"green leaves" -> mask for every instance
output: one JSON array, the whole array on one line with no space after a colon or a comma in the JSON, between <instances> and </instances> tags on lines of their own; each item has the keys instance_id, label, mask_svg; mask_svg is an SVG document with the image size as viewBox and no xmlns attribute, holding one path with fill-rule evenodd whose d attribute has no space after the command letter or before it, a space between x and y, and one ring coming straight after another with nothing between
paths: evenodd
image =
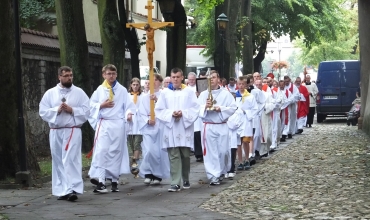
<instances>
[{"instance_id":1,"label":"green leaves","mask_svg":"<svg viewBox=\"0 0 370 220\"><path fill-rule=\"evenodd\" d=\"M56 18L51 18L47 12L54 11L55 4L54 0L20 0L20 17L21 27L29 28L33 28L36 24L36 22L40 19L46 19L44 20L50 23L50 22L54 22Z\"/></svg>"}]
</instances>

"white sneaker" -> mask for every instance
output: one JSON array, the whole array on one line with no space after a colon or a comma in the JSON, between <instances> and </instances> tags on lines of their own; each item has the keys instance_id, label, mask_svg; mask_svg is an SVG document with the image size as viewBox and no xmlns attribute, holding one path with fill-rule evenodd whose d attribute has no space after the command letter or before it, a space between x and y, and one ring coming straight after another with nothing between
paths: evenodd
<instances>
[{"instance_id":1,"label":"white sneaker","mask_svg":"<svg viewBox=\"0 0 370 220\"><path fill-rule=\"evenodd\" d=\"M229 173L226 173L224 177L226 179L230 178L229 177Z\"/></svg>"},{"instance_id":2,"label":"white sneaker","mask_svg":"<svg viewBox=\"0 0 370 220\"><path fill-rule=\"evenodd\" d=\"M151 183L152 180L149 178L145 178L144 183L144 184L148 184L147 185Z\"/></svg>"},{"instance_id":3,"label":"white sneaker","mask_svg":"<svg viewBox=\"0 0 370 220\"><path fill-rule=\"evenodd\" d=\"M236 175L235 171L234 173L228 173L228 175L229 179L233 179Z\"/></svg>"},{"instance_id":4,"label":"white sneaker","mask_svg":"<svg viewBox=\"0 0 370 220\"><path fill-rule=\"evenodd\" d=\"M158 185L162 182L156 179L152 181L154 182L150 183L153 185Z\"/></svg>"}]
</instances>

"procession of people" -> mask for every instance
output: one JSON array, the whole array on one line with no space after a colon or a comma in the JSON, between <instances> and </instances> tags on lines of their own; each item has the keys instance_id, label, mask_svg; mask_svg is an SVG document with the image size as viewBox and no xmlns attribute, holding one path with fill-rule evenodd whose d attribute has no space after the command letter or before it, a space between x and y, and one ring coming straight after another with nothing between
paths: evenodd
<instances>
[{"instance_id":1,"label":"procession of people","mask_svg":"<svg viewBox=\"0 0 370 220\"><path fill-rule=\"evenodd\" d=\"M118 73L115 65L109 64L102 68L103 81L90 98L79 88L73 85L73 77L72 68L66 66L59 68L58 75L60 82L53 88L47 91L41 101L39 113L43 120L49 123L50 131L50 146L53 166L52 179L52 194L60 200L75 201L83 191L81 152L82 141L80 128L87 120L95 131L94 145L88 156L92 158L89 174L91 183L95 185L94 193L107 193L106 181L111 181L111 192L119 192L118 186L119 178L124 174L133 173L133 160L136 164L137 175L143 178L143 185L160 185L163 179L169 179L171 184L167 191L174 192L190 188L190 158L193 153L197 161L204 163L205 171L210 185L219 185L225 179L233 179L237 173L251 168L257 160L268 155L277 149L280 143L302 133L304 128L312 128L312 119L315 111L313 100L318 92L317 88L308 75L303 79L297 77L294 82L286 75L283 80L276 80L273 74L268 74L263 80L259 72L236 78L229 78L230 85L215 70L199 73L200 78L207 77L208 89L203 91L199 90L196 83L197 74L190 72L186 77L181 69L173 68L169 76L164 79L158 74L154 74L154 93L150 94L148 80L144 91L140 87L140 80L136 78L131 79L129 91L116 80ZM154 101L154 118L149 104ZM182 84L187 77L187 85Z\"/></svg>"}]
</instances>

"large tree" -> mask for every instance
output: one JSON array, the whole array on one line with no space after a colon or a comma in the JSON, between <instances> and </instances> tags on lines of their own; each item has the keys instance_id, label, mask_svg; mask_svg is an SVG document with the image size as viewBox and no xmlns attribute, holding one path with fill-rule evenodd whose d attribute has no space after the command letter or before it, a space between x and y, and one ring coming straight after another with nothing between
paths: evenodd
<instances>
[{"instance_id":1,"label":"large tree","mask_svg":"<svg viewBox=\"0 0 370 220\"><path fill-rule=\"evenodd\" d=\"M309 46L314 42L318 43L323 39L329 40L336 39L337 34L344 30L347 24L342 18L342 14L343 10L339 7L339 3L343 0L309 0L305 1L277 0L269 1L251 1L251 14L249 17L252 27L252 37L247 34L242 34L242 37L248 37L252 39L253 45L247 47L252 49L255 57L253 62L254 70L258 71L265 56L267 43L275 38L285 35L289 35L292 40L298 37L304 37L304 43ZM223 0L198 0L197 10L203 13L208 13L204 10L211 10L210 4L214 6L223 2ZM207 41L213 37L214 33L205 32L203 31L211 28L197 28L196 32L202 32L198 34L194 34L200 43ZM207 44L208 50L207 54L212 54L216 48L211 44ZM205 15L199 23L199 25L206 24L203 20L208 18ZM244 5L240 8L243 10L247 9ZM249 1L243 0L243 4ZM203 35L203 39L198 37ZM245 50L246 45L242 46ZM240 16L241 20L244 17Z\"/></svg>"},{"instance_id":2,"label":"large tree","mask_svg":"<svg viewBox=\"0 0 370 220\"><path fill-rule=\"evenodd\" d=\"M125 54L125 41L124 32L118 17L116 0L106 0L102 1L98 1L98 11L100 31L101 38L103 50L103 61L104 65L109 64L113 64L117 67L118 75L118 80L121 84L126 85L126 76L124 72Z\"/></svg>"},{"instance_id":3,"label":"large tree","mask_svg":"<svg viewBox=\"0 0 370 220\"><path fill-rule=\"evenodd\" d=\"M66 65L72 67L74 76L73 80L76 85L80 87L90 96L92 92L91 77L91 72L89 68L88 52L88 48L84 21L82 1L68 0L56 0L55 3L57 19L58 35L60 47L60 60L62 66ZM82 126L83 134L82 148L85 152L92 148L93 132L87 122Z\"/></svg>"},{"instance_id":4,"label":"large tree","mask_svg":"<svg viewBox=\"0 0 370 220\"><path fill-rule=\"evenodd\" d=\"M127 43L127 45L130 51L131 59L130 61L131 65L132 77L141 78L140 75L140 70L139 66L140 64L139 55L141 51L141 45L140 45L137 37L137 33L135 28L126 28L126 25L128 22L125 5L124 1L118 1L118 9L120 21L121 26L124 31L124 36Z\"/></svg>"},{"instance_id":5,"label":"large tree","mask_svg":"<svg viewBox=\"0 0 370 220\"><path fill-rule=\"evenodd\" d=\"M186 61L186 23L187 19L186 15L185 10L180 0L171 0L175 2L174 8L172 13L170 13L163 11L162 12L164 18L166 22L174 22L174 27L166 29L167 31L167 37L166 52L167 62L166 75L169 75L172 68L177 67L183 70L185 69ZM168 8L168 2L160 0L158 0L162 10L162 8Z\"/></svg>"},{"instance_id":6,"label":"large tree","mask_svg":"<svg viewBox=\"0 0 370 220\"><path fill-rule=\"evenodd\" d=\"M19 148L18 146L20 137L18 132L17 107L17 91L23 91L23 89L17 89L16 75L15 40L15 28L19 28L19 24L15 24L12 3L8 0L0 0L0 25L1 29L0 36L0 43L1 47L0 54L0 59L3 67L0 70L0 84L3 91L0 95L1 102L0 111L1 116L0 119L0 179L4 179L8 176L14 177L16 173L20 169L19 164ZM27 159L26 163L29 171L39 171L39 167L33 154L31 148L27 147L26 151Z\"/></svg>"},{"instance_id":7,"label":"large tree","mask_svg":"<svg viewBox=\"0 0 370 220\"><path fill-rule=\"evenodd\" d=\"M360 49L361 71L361 117L363 120L363 128L366 133L370 135L370 104L366 101L370 95L370 89L369 84L370 76L369 78L370 72L370 62L368 62L370 59L370 45L369 41L370 37L369 18L370 10L370 1L366 0L358 0L359 31Z\"/></svg>"}]
</instances>

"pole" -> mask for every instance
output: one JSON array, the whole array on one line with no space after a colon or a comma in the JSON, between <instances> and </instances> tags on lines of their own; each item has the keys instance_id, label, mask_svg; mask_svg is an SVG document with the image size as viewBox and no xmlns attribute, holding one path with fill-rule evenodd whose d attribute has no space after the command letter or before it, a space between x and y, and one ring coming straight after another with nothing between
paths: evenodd
<instances>
[{"instance_id":1,"label":"pole","mask_svg":"<svg viewBox=\"0 0 370 220\"><path fill-rule=\"evenodd\" d=\"M278 50L279 54L279 75L278 79L280 80L281 74L280 59L280 55L281 49Z\"/></svg>"},{"instance_id":2,"label":"pole","mask_svg":"<svg viewBox=\"0 0 370 220\"><path fill-rule=\"evenodd\" d=\"M225 67L225 59L224 61L225 51L224 38L223 34L225 33L221 32L222 49L222 67L221 78L223 78L225 74L224 75Z\"/></svg>"},{"instance_id":3,"label":"pole","mask_svg":"<svg viewBox=\"0 0 370 220\"><path fill-rule=\"evenodd\" d=\"M25 132L23 112L23 97L22 93L23 89L22 79L21 56L20 36L19 13L19 4L18 0L13 0L14 18L14 26L15 52L16 66L15 71L16 69L17 91L17 97L18 119L19 144L20 162L20 167L21 171L27 171L26 155L25 138Z\"/></svg>"}]
</instances>

